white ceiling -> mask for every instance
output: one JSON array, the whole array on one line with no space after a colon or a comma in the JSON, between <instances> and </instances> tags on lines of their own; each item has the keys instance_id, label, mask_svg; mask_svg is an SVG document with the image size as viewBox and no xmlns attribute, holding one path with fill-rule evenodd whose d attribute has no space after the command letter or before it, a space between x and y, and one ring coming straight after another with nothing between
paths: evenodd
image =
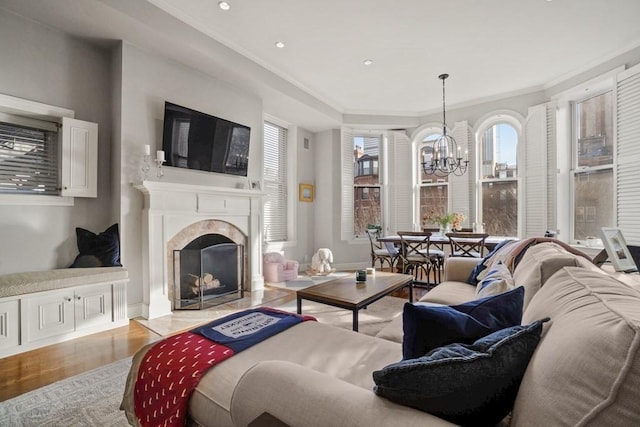
<instances>
[{"instance_id":1,"label":"white ceiling","mask_svg":"<svg viewBox=\"0 0 640 427\"><path fill-rule=\"evenodd\" d=\"M162 53L257 93L264 99L265 108L315 130L338 123L342 114L370 114L415 117L441 109L442 91L438 74L447 73L447 105L463 104L503 95L542 89L579 73L640 45L640 0L411 0L391 1L369 0L227 0L232 8L226 12L217 7L218 0L0 0L0 5L19 14L76 35L101 40L123 39L142 47ZM285 49L275 48L275 41L284 41ZM363 64L365 58L374 61L369 67Z\"/></svg>"}]
</instances>

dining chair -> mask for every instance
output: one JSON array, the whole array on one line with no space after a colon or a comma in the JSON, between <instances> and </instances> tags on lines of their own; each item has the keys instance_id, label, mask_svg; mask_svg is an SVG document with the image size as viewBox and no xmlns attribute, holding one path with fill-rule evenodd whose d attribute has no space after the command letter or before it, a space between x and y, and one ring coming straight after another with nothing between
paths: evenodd
<instances>
[{"instance_id":1,"label":"dining chair","mask_svg":"<svg viewBox=\"0 0 640 427\"><path fill-rule=\"evenodd\" d=\"M486 247L485 240L489 235L485 233L461 232L452 232L446 234L450 243L450 252L449 256L458 257L466 257L483 258Z\"/></svg>"},{"instance_id":2,"label":"dining chair","mask_svg":"<svg viewBox=\"0 0 640 427\"><path fill-rule=\"evenodd\" d=\"M420 232L406 231L397 233L401 241L400 260L403 273L412 272L414 276L414 284L438 285L441 280L441 271L444 261L444 252L433 247L430 242L431 232ZM434 282L430 281L432 271L434 275ZM425 280L418 280L421 278Z\"/></svg>"},{"instance_id":3,"label":"dining chair","mask_svg":"<svg viewBox=\"0 0 640 427\"><path fill-rule=\"evenodd\" d=\"M397 248L392 243L386 242L379 242L378 238L380 234L379 230L375 229L367 229L367 234L370 241L371 251L371 267L375 267L377 260L380 264L380 269L384 268L385 263L389 264L390 271L393 271L397 260L400 254Z\"/></svg>"}]
</instances>

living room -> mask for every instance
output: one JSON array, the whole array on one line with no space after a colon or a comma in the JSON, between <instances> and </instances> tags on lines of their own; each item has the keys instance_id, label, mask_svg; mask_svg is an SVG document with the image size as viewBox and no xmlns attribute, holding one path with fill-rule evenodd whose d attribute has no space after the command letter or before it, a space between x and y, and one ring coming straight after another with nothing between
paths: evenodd
<instances>
[{"instance_id":1,"label":"living room","mask_svg":"<svg viewBox=\"0 0 640 427\"><path fill-rule=\"evenodd\" d=\"M132 2L136 6L124 6L115 1L55 2L4 1L0 10L0 51L7 60L0 69L0 94L73 110L77 118L98 124L98 198L75 198L72 206L2 204L1 213L0 274L4 274L69 267L77 254L75 227L99 232L118 222L120 229L122 264L127 268L130 280L127 290L128 317L163 315L171 308L166 295L150 292L150 268L145 257L145 194L131 184L139 183L142 148L150 144L152 154L161 149L163 109L166 100L252 127L250 159L262 159L262 125L266 115L287 124L295 162L288 167L292 174L292 243L260 245L262 230L257 226L257 248L252 250L254 268L246 288L255 289L262 287L259 254L281 249L289 257L307 266L318 247L330 247L339 269L361 268L370 262L367 239L344 239L340 214L342 187L341 176L342 128L374 132L388 132L388 138L408 147L396 167L411 162L411 147L424 129L442 123L441 94L437 74L424 76L424 81L436 86L432 94L415 87L416 98L432 97L435 103L410 115L393 116L342 111L226 47L148 2ZM572 93L616 78L619 74L640 64L640 36L635 32L635 46L628 40L568 78L546 82L532 89L522 86L519 93L499 93L470 102L448 104L447 115L451 128L466 121L469 138L484 119L499 112L516 111L525 121L531 117L529 109L550 102L568 105ZM263 182L263 169L260 161L250 161L247 179L214 174L197 173L166 167L162 178L158 178L153 167L148 180L161 183L248 189L251 181ZM539 233L549 228L560 230L559 239L571 243L569 205L556 202L569 199L569 179L551 199L556 201L554 217L543 221ZM390 212L384 226L389 233L419 226L419 214L409 209ZM314 183L315 195L313 203L298 202L298 183ZM622 227L629 244L640 244L640 229L627 228L624 222L605 225ZM92 35L90 22L74 16L70 11L105 18L103 23L94 23L101 35ZM395 206L407 195L398 191L400 184L389 180L390 206ZM108 18L114 17L128 30L127 38L109 30ZM151 31L156 40L150 44L134 37L139 29ZM168 30L153 29L154 24L181 31L182 42L170 39ZM461 78L451 69L446 70L452 74L446 85L452 95ZM557 127L568 141L569 127L561 128L560 121L570 113L561 109ZM616 11L616 16L638 16L631 2L628 8ZM628 180L637 181L639 168L632 168ZM570 169L568 161L558 166L567 177ZM198 54L209 43L214 53ZM474 213L471 201L467 200L469 218ZM566 143L564 160L568 160L570 146ZM526 225L527 209L519 213ZM412 184L403 176L404 186ZM530 230L518 237L529 237Z\"/></svg>"}]
</instances>

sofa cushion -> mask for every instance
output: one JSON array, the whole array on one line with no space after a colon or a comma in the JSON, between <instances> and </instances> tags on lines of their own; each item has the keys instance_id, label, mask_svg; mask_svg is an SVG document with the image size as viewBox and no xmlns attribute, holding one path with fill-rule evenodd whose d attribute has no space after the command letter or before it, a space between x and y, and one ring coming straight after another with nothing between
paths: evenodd
<instances>
[{"instance_id":1,"label":"sofa cushion","mask_svg":"<svg viewBox=\"0 0 640 427\"><path fill-rule=\"evenodd\" d=\"M523 289L519 287L508 292L471 301L461 305L449 306L417 305L406 303L403 312L403 359L411 359L422 356L432 349L455 342L470 343L483 336L504 328L520 324L522 317Z\"/></svg>"},{"instance_id":2,"label":"sofa cushion","mask_svg":"<svg viewBox=\"0 0 640 427\"><path fill-rule=\"evenodd\" d=\"M425 302L448 305L462 304L471 300L477 299L475 287L463 282L445 281L436 286L419 299L421 302Z\"/></svg>"},{"instance_id":3,"label":"sofa cushion","mask_svg":"<svg viewBox=\"0 0 640 427\"><path fill-rule=\"evenodd\" d=\"M563 267L568 266L577 266L577 259L576 255L571 254L555 243L546 242L548 243L541 243L531 246L527 249L518 265L513 272L513 278L516 285L525 287L524 306L525 310L532 298L553 274Z\"/></svg>"},{"instance_id":4,"label":"sofa cushion","mask_svg":"<svg viewBox=\"0 0 640 427\"><path fill-rule=\"evenodd\" d=\"M637 407L640 397L640 292L623 284L612 277L585 268L565 267L552 276L533 298L523 316L524 323L549 315L551 321L545 328L542 338L525 374L515 403L511 426L533 425L547 425L640 426L640 412Z\"/></svg>"},{"instance_id":5,"label":"sofa cushion","mask_svg":"<svg viewBox=\"0 0 640 427\"><path fill-rule=\"evenodd\" d=\"M468 283L476 286L479 280L478 275L483 271L491 264L493 258L496 253L504 253L506 250L501 249L515 241L513 240L502 240L499 244L495 246L493 250L486 255L481 262L476 265L467 280L467 284Z\"/></svg>"},{"instance_id":6,"label":"sofa cushion","mask_svg":"<svg viewBox=\"0 0 640 427\"><path fill-rule=\"evenodd\" d=\"M494 425L504 418L512 408L523 375L539 340L542 329L542 321L537 321L529 325L506 328L479 339L470 345L456 343L435 349L423 357L403 361L389 365L381 370L373 372L376 393L393 401L431 413L454 423L468 426L473 425L483 426Z\"/></svg>"},{"instance_id":7,"label":"sofa cushion","mask_svg":"<svg viewBox=\"0 0 640 427\"><path fill-rule=\"evenodd\" d=\"M513 278L510 271L508 269L502 262L500 262L490 269L485 277L477 283L476 292L477 296L481 298L487 296L496 295L510 290L515 287Z\"/></svg>"}]
</instances>

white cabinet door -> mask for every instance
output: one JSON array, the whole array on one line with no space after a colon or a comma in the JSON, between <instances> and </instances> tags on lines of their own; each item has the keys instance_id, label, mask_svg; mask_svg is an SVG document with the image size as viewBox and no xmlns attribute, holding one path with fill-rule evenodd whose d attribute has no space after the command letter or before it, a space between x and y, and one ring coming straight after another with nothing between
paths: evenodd
<instances>
[{"instance_id":1,"label":"white cabinet door","mask_svg":"<svg viewBox=\"0 0 640 427\"><path fill-rule=\"evenodd\" d=\"M73 289L65 289L60 291L46 292L41 295L33 294L23 299L24 306L23 320L26 316L26 327L24 332L26 336L24 341L28 343L41 339L74 331L74 310Z\"/></svg>"},{"instance_id":2,"label":"white cabinet door","mask_svg":"<svg viewBox=\"0 0 640 427\"><path fill-rule=\"evenodd\" d=\"M20 320L19 317L19 300L8 301L0 302L0 350L14 347L19 345Z\"/></svg>"},{"instance_id":3,"label":"white cabinet door","mask_svg":"<svg viewBox=\"0 0 640 427\"><path fill-rule=\"evenodd\" d=\"M61 185L62 185L61 195L76 197L97 197L97 160L98 148L97 144L98 124L64 117L62 121Z\"/></svg>"},{"instance_id":4,"label":"white cabinet door","mask_svg":"<svg viewBox=\"0 0 640 427\"><path fill-rule=\"evenodd\" d=\"M87 286L75 289L75 315L76 329L94 327L110 323L112 320L112 285L108 284L106 285Z\"/></svg>"}]
</instances>

